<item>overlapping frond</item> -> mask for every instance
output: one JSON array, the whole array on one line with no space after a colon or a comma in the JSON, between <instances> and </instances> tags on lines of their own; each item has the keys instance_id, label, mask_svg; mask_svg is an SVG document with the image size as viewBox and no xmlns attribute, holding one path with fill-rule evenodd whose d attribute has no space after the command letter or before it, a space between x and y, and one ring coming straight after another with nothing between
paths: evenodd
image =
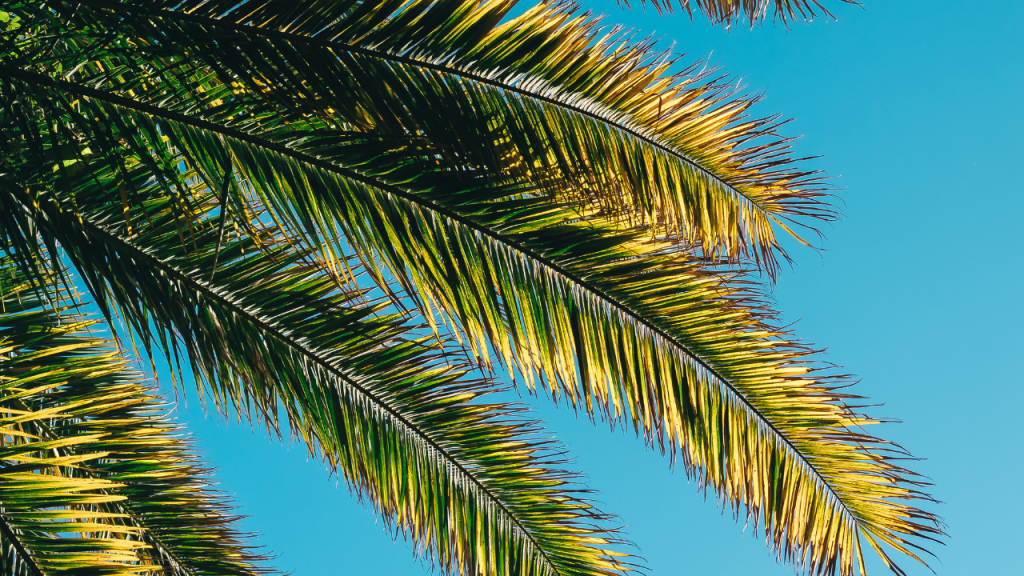
<instances>
[{"instance_id":1,"label":"overlapping frond","mask_svg":"<svg viewBox=\"0 0 1024 576\"><path fill-rule=\"evenodd\" d=\"M161 132L190 155L222 144L258 195L298 227L312 222L323 237L342 229L353 245L385 260L417 290L453 312L471 337L493 341L501 354L528 373L535 372L587 411L604 412L612 419L627 416L654 441L682 446L684 463L737 507L762 521L782 556L814 573L851 573L860 557L859 538L887 542L910 552L904 536L928 533L931 516L899 500L920 497L902 469L886 460L877 439L850 429L871 422L844 406L845 395L806 376L805 350L786 341L764 324L765 318L716 277L629 234L618 234L596 222L569 224L579 213L555 210L551 202L517 186L502 187L466 172L447 174L418 161L403 167L378 147L345 146L341 136L330 136L328 148L310 131L284 144L267 134L246 133L166 110L146 109L163 115ZM113 97L88 109L104 125L118 118L144 124L150 116L129 103L104 113ZM323 220L322 213L335 214L336 220ZM63 84L62 91L83 90Z\"/></svg>"},{"instance_id":2,"label":"overlapping frond","mask_svg":"<svg viewBox=\"0 0 1024 576\"><path fill-rule=\"evenodd\" d=\"M464 574L589 576L619 574L630 565L606 547L616 539L604 526L606 518L586 502L573 474L561 470L557 448L538 436L535 424L520 418L517 406L478 402L492 385L471 379L436 353L430 333L416 338L403 318L384 314L360 292L345 292L290 236L244 206L234 213L217 188L240 189L227 164L227 148L190 149L197 165L220 166L214 191L190 168L182 173L177 164L192 161L168 148L161 135L166 129L143 117L124 116L111 125L83 100L78 122L91 118L112 133L73 131L64 137L26 136L23 159L4 180L0 223L19 254L38 252L33 235L61 247L105 310L118 310L147 344L163 338L162 349L180 346L194 370L208 384L218 407L230 406L275 428L279 412L287 413L291 429L338 470L358 493L369 498L386 520L405 530L424 553L434 556L443 569ZM45 167L74 137L86 134L93 154L72 153L88 166L80 172L50 172L26 165L38 156ZM65 103L52 100L38 104L43 117L73 109ZM43 94L19 94L23 105Z\"/></svg>"},{"instance_id":3,"label":"overlapping frond","mask_svg":"<svg viewBox=\"0 0 1024 576\"><path fill-rule=\"evenodd\" d=\"M48 296L61 307L55 309L44 303L8 257L0 262L3 311L0 315L0 429L3 439L0 473L0 523L4 574L42 576L48 574L170 574L184 576L263 574L262 558L243 542L248 536L235 531L229 506L211 488L206 474L179 429L164 416L166 409L110 344L90 333L97 323L81 318L74 301L52 289ZM43 286L54 289L52 283L44 279Z\"/></svg>"},{"instance_id":4,"label":"overlapping frond","mask_svg":"<svg viewBox=\"0 0 1024 576\"><path fill-rule=\"evenodd\" d=\"M772 210L762 211L767 228L750 225L741 206L751 198L719 175L656 141L663 113L650 114L652 103L611 82L629 76L620 68L602 69L604 51L587 52L588 35L572 36L582 26L548 6L521 19L537 30L565 30L580 43L534 52L547 36L520 35L477 17L476 3L288 3L207 3L181 11L85 0L95 11L76 12L59 34L68 50L37 54L27 45L0 67L10 78L11 93L36 100L61 125L96 148L133 150L144 163L162 147L182 153L209 189L222 190L227 205L276 219L315 249L354 250L381 284L391 275L429 311L438 309L451 318L479 357L493 352L525 377L593 414L628 423L673 453L735 510L762 524L781 556L813 574L853 574L862 563L860 544L866 540L895 568L880 543L910 554L918 539L940 534L935 517L915 507L916 478L888 457L895 448L859 430L872 420L847 405L855 399L840 390L845 380L813 374L810 351L773 326L772 314L741 278L707 272L707 263L672 243L696 244L704 258L745 254L738 246L760 245L762 262L772 253ZM715 104L695 104L697 133L714 144L704 151L755 150L725 168L750 169L751 186L820 215L815 198L788 180L807 182L774 147L738 147L750 133L737 128L728 112L715 125ZM506 85L464 69L491 55L494 70L522 68ZM188 269L212 274L220 240L210 246ZM126 198L141 185L126 178L127 169L108 162L108 182L123 181ZM632 174L653 195L609 192ZM671 201L685 206L690 193L690 210L714 224L699 226L695 215L671 220ZM625 230L619 217L637 212L647 218L648 231ZM574 69L587 78L574 85L566 46L589 55ZM315 316L278 314L282 330L295 330ZM77 72L67 81L52 80L44 71L57 62ZM125 218L107 184L109 225ZM647 152L605 151L603 142L632 142ZM471 59L456 63L479 36L491 42ZM655 177L672 165L702 178ZM168 232L160 249L181 250L182 239ZM637 174L616 159L633 159L650 171ZM165 227L191 225L169 209ZM252 295L236 282L219 294ZM553 86L550 97L516 85ZM234 172L245 181L245 190L227 186ZM161 201L170 203L178 188L167 183ZM651 234L667 220L677 233ZM283 291L281 301L303 300L293 291ZM206 337L204 331L174 326L182 333ZM545 132L556 116L565 128ZM133 223L145 214L126 207ZM603 162L613 163L601 185ZM86 161L80 148L67 157ZM582 91L578 107L565 104ZM145 305L160 301L155 289Z\"/></svg>"}]
</instances>

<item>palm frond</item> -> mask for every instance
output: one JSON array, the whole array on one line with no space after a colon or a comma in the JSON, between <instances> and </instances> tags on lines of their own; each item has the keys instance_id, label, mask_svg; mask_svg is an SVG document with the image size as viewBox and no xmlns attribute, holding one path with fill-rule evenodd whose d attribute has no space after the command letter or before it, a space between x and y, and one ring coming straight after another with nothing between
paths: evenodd
<instances>
[{"instance_id":1,"label":"palm frond","mask_svg":"<svg viewBox=\"0 0 1024 576\"><path fill-rule=\"evenodd\" d=\"M10 258L4 257L0 265L3 311L0 315L0 339L3 343L3 358L0 362L0 428L4 438L0 486L3 574L151 574L160 572L182 576L259 574L267 571L258 566L264 561L232 526L235 519L222 497L212 490L204 472L178 428L164 416L166 409L115 349L92 333L97 324L81 317L74 300L51 289L50 300L63 303L57 310L40 300Z\"/></svg>"},{"instance_id":2,"label":"palm frond","mask_svg":"<svg viewBox=\"0 0 1024 576\"><path fill-rule=\"evenodd\" d=\"M145 127L153 114L160 119L160 132L188 155L200 156L219 149L279 216L326 238L341 230L354 246L390 263L394 273L458 318L467 334L481 343L488 342L526 374L539 373L551 387L591 413L603 412L613 421L625 416L653 442L682 447L683 463L739 510L762 522L779 554L812 573L852 573L860 562L860 539L886 543L912 555L910 538L939 534L935 518L903 500L927 497L914 488L919 482L885 455L891 446L855 429L874 422L845 405L855 398L837 390L845 383L809 375L808 350L773 328L748 291L739 290L662 246L607 227L599 220L580 222L580 213L556 206L524 185L496 186L488 175L451 174L409 157L405 151L390 155L380 146L345 145L343 136L289 127L260 131L259 120L244 119L244 130L221 117L220 124L202 118L198 106L188 115L69 83L60 83L61 92L76 97L103 126L118 121Z\"/></svg>"},{"instance_id":3,"label":"palm frond","mask_svg":"<svg viewBox=\"0 0 1024 576\"><path fill-rule=\"evenodd\" d=\"M639 0L638 4L651 5L660 13L672 13L677 5L679 10L683 11L692 19L694 9L704 14L714 24L725 24L728 28L734 23L746 19L753 25L764 20L771 10L773 18L786 24L790 21L798 19L808 21L812 20L820 14L825 17L835 19L833 14L817 0L675 0ZM629 0L617 0L619 4L626 7L630 6ZM845 3L859 5L856 0L839 0Z\"/></svg>"},{"instance_id":4,"label":"palm frond","mask_svg":"<svg viewBox=\"0 0 1024 576\"><path fill-rule=\"evenodd\" d=\"M134 36L142 66L165 56L166 44L195 47L191 55L232 76L233 91L246 91L279 109L322 118L326 123L354 130L419 134L464 156L461 160L517 171L561 199L588 203L596 197L609 217L630 222L641 222L687 246L697 246L710 257L752 258L774 275L779 255L787 257L776 237L776 229L791 233L837 214L825 200L828 188L816 172L807 170L788 153L792 140L778 135L779 117L749 118L747 113L758 97L737 96L735 83L697 63L676 74L666 73L679 58L652 50L653 42L607 28L572 4L544 3L505 23L499 22L517 2L429 1L398 3L305 2L294 6L267 0L179 3L143 3L85 0L94 9L73 11L81 27L107 31L116 27ZM493 124L500 126L505 154L493 153ZM140 86L156 87L140 77ZM176 74L175 66L160 74Z\"/></svg>"},{"instance_id":5,"label":"palm frond","mask_svg":"<svg viewBox=\"0 0 1024 576\"><path fill-rule=\"evenodd\" d=\"M218 408L231 407L276 429L280 410L288 415L291 430L340 472L357 492L369 498L387 521L406 531L423 553L433 555L444 570L466 574L529 575L612 575L629 568L629 561L606 547L617 540L604 526L607 519L587 502L575 476L562 470L558 451L514 405L478 402L492 384L470 378L435 352L432 336L411 334L404 318L383 313L379 305L361 303L365 294L345 292L281 230L264 221L259 213L223 210L216 194L191 170L180 172L176 166L187 158L167 150L155 123L123 117L135 130L124 131L115 123L113 137L128 148L144 145L145 161L97 137L81 174L62 174L31 165L34 146L45 169L50 153L68 142L38 135L25 138L26 151L2 183L4 213L0 225L19 253L37 253L45 244L60 245L104 310L121 313L147 344L159 342L162 349L181 348L192 368L207 384ZM205 163L225 162L220 150L205 150ZM162 163L158 179L150 163Z\"/></svg>"},{"instance_id":6,"label":"palm frond","mask_svg":"<svg viewBox=\"0 0 1024 576\"><path fill-rule=\"evenodd\" d=\"M233 58L202 43L200 52L179 53L154 41L156 31L178 30L161 18L159 27L146 12L133 19L131 40L96 53L97 37L82 25L61 36L76 48L66 54L78 71L72 81L55 81L27 66L3 65L15 92L38 100L54 120L102 149L134 149L143 163L161 147L160 139L183 154L211 190L230 171L237 171L252 193L226 192L241 208L265 210L292 230L301 230L313 248L354 249L381 284L390 273L429 310L440 307L457 325L479 357L493 351L529 381L540 383L592 414L630 423L652 442L681 453L684 464L731 507L762 523L781 556L813 574L852 574L862 562L860 543L865 539L898 572L880 542L912 555L915 542L941 534L934 516L915 507L920 482L891 458L899 449L860 431L874 421L847 404L858 401L841 390L846 380L814 373L811 352L777 327L757 291L742 286L743 279L706 271L707 262L681 253L670 244L610 224L602 202L568 204L551 198L542 171L494 170L456 146L458 138L446 138L396 113L392 127L383 112L360 125L357 112L384 108L358 107L342 123L329 113L347 106L328 83L330 78L364 78L353 65L344 75L331 65L342 58L304 49L296 38L275 43L265 35L210 28L204 35L223 34L224 45L241 46ZM352 12L330 12L331 4L308 3L286 14L278 3L247 13L241 20L301 29L318 5L321 26L370 7L346 3ZM496 121L491 131L478 121L465 123L480 143L519 162L528 146L510 146L506 122ZM366 65L375 75L346 88L353 102L396 102L386 91L373 91L378 74L387 85L387 69ZM393 21L382 11L379 23L368 17L350 21L368 26L364 36ZM325 70L320 83L293 79L305 67ZM462 20L424 19L453 34ZM199 32L192 31L167 43L191 47ZM433 85L424 82L402 93L401 104ZM22 48L21 62L46 62ZM600 130L582 133L596 141L604 135ZM112 181L122 169L109 164ZM99 29L116 29L114 20Z\"/></svg>"}]
</instances>

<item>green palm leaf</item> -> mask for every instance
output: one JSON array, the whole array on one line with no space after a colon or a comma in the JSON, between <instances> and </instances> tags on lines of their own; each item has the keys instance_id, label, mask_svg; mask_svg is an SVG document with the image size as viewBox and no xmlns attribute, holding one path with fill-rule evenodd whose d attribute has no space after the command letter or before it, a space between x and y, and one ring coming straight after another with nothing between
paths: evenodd
<instances>
[{"instance_id":1,"label":"green palm leaf","mask_svg":"<svg viewBox=\"0 0 1024 576\"><path fill-rule=\"evenodd\" d=\"M55 177L36 167L17 166L12 172L36 178L17 185L4 181L4 228L20 253L39 253L42 248L26 230L35 230L45 241L61 246L105 311L122 314L147 345L159 340L163 349L181 346L194 372L206 382L218 408L233 408L276 429L280 412L287 414L289 427L375 505L387 521L407 531L417 545L448 571L478 574L615 574L629 566L605 546L617 540L603 526L606 518L585 501L574 475L560 470L556 447L538 437L535 425L518 417L515 405L480 403L490 383L464 378L463 371L435 353L429 336L411 336L403 318L384 314L360 292L346 292L281 230L241 216L222 228L219 201L191 172L162 171L168 182L186 183L168 198L147 163L135 158L126 175L133 197L120 195L116 165L126 156L97 153L88 158L89 171ZM133 137L159 136L145 121ZM184 161L177 155L168 165Z\"/></svg>"},{"instance_id":2,"label":"green palm leaf","mask_svg":"<svg viewBox=\"0 0 1024 576\"><path fill-rule=\"evenodd\" d=\"M385 180L375 188L354 186L328 169L311 169L293 160L300 152L277 155L225 138L239 170L285 206L303 205L292 191L331 190L362 209L338 220L340 225L376 220L381 229L365 227L350 237L367 241L375 249L422 273L419 284L443 301L445 288L456 290L452 307L463 305L460 320L490 313L497 319L522 318L511 345L505 346L523 365L553 374L548 381L590 410L605 410L612 419L625 413L655 441L684 446L684 464L702 472L703 480L764 520L783 555L817 572L841 563L850 571L859 555L858 535L888 542L909 551L904 535L936 530L914 520L926 514L892 499L876 501L880 492L897 499L920 497L903 471L869 447L880 441L848 429L871 422L842 405L845 395L802 376L809 369L801 364L804 353L762 326L757 310L742 306L744 297L723 300L721 283L655 250L646 258L629 247L644 247L633 237L609 237L607 230L568 225L545 204L533 210L521 201L510 213L460 202L461 209L495 219L505 233L475 247L456 222L432 217L403 202L398 207L379 194L382 187L397 195ZM505 255L506 269L488 270L488 250L506 250L514 240L558 277L541 269L539 275L516 254ZM182 147L198 154L203 149L185 138L201 141L202 131L189 131L187 125L166 122L167 133L179 135ZM421 167L407 174L390 167L385 173L408 190L423 174ZM646 311L668 327L657 333L636 318ZM497 198L508 198L515 189L487 189ZM497 301L520 308L504 316ZM281 188L266 188L269 174L274 174ZM426 256L447 259L436 266L419 259ZM573 299L574 285L592 292ZM647 378L657 378L658 387L638 386ZM448 181L444 198L459 198ZM693 356L700 353L716 361L715 366ZM421 195L442 187L436 185L422 187ZM609 303L621 310L608 319ZM133 116L130 110L117 110L121 119ZM345 147L335 147L332 152L338 159ZM491 272L507 278L493 283ZM537 232L557 235L557 243ZM483 330L501 325L477 323ZM459 274L435 274L455 268ZM482 223L463 218L480 230ZM594 251L600 241L609 248ZM659 312L669 312L670 325Z\"/></svg>"},{"instance_id":3,"label":"green palm leaf","mask_svg":"<svg viewBox=\"0 0 1024 576\"><path fill-rule=\"evenodd\" d=\"M508 22L497 24L516 2L421 1L393 6L388 3L304 2L300 11L276 2L205 2L160 9L160 4L86 0L96 11L74 13L98 31L123 26L125 14L146 15L132 20L132 30L147 44L169 36L182 46L202 47L194 57L216 62L215 68L231 72L237 88L275 100L275 104L354 129L423 134L469 156L468 161L513 169L565 200L599 201L603 210L617 219L644 222L690 246L698 246L710 256L725 255L733 259L749 254L774 274L781 249L774 232L807 225L809 219L835 217L832 208L820 200L826 188L815 173L802 170L787 153L791 140L777 136L778 118L747 119L746 113L757 98L731 97L735 89L725 77L714 79L698 63L673 76L664 74L677 58L651 52L650 42L631 42L628 35L604 32L595 18L574 15L574 8L559 3L543 4ZM482 120L499 122L503 147L495 148L493 130L473 130Z\"/></svg>"},{"instance_id":4,"label":"green palm leaf","mask_svg":"<svg viewBox=\"0 0 1024 576\"><path fill-rule=\"evenodd\" d=\"M588 20L572 20L554 8L541 8L510 27L494 27L506 4L423 3L244 3L208 3L178 12L123 3L84 3L97 9L73 11L51 31L68 49L42 54L27 41L2 67L13 80L11 95L34 99L53 119L95 149L128 148L146 169L136 185L114 161L105 161L106 187L89 200L110 209L109 222L127 223L113 190L123 181L126 198L150 175L168 203L182 192L165 170L181 152L208 189L220 189L235 213L277 219L287 231L270 232L309 249L310 266L338 270L353 250L382 288L394 276L428 314L439 309L481 359L492 352L527 378L595 414L629 422L652 442L680 452L688 469L764 526L782 556L814 573L852 573L861 562L860 538L877 547L881 541L910 554L914 538L938 533L934 517L905 501L920 497L914 476L887 458L892 447L856 429L873 421L847 405L843 379L812 374L808 349L774 326L771 312L741 277L708 271L706 259L750 257L770 265L778 248L771 228L787 216L827 215L806 175L778 155L783 144L743 147L745 139L764 133L764 123L736 124L747 103L718 105L713 88L687 92L660 82L662 64L653 65L636 85L627 82L646 54L636 49L602 69L608 43L589 49ZM192 222L168 207L164 250L180 250ZM205 259L188 266L220 279L217 242L210 237ZM40 70L53 63L76 71L71 81L53 82ZM674 119L668 123L644 88L653 86ZM139 318L159 300L155 288L130 316ZM630 219L649 224L647 233L623 228ZM101 270L92 286L107 284L116 272ZM228 294L252 274L239 268ZM236 172L245 186L217 185ZM311 316L294 316L281 326L301 325ZM11 192L11 206L32 206ZM579 82L573 70L596 71ZM144 213L132 208L129 220L139 222ZM124 31L124 39L111 40L110 30ZM127 292L118 302L140 300Z\"/></svg>"},{"instance_id":5,"label":"green palm leaf","mask_svg":"<svg viewBox=\"0 0 1024 576\"><path fill-rule=\"evenodd\" d=\"M259 565L265 560L252 551L232 525L235 520L223 499L211 487L200 464L176 426L164 416L166 409L113 348L92 333L97 324L78 315L76 303L51 291L51 299L69 304L55 310L39 301L8 257L0 263L3 309L0 318L3 358L0 364L0 428L4 437L0 485L3 574L150 574L162 571L183 576L265 573Z\"/></svg>"}]
</instances>

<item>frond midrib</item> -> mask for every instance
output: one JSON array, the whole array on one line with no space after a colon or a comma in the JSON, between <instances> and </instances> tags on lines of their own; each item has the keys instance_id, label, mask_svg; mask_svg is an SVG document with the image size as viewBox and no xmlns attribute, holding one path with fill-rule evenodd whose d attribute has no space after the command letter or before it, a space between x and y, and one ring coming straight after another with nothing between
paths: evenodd
<instances>
[{"instance_id":1,"label":"frond midrib","mask_svg":"<svg viewBox=\"0 0 1024 576\"><path fill-rule=\"evenodd\" d=\"M240 316L245 318L273 337L284 343L338 378L378 405L404 427L430 446L436 452L444 455L444 460L455 466L462 476L468 479L510 518L522 535L529 541L532 548L541 555L552 572L557 575L561 574L546 552L515 514L510 511L501 500L478 479L457 459L451 456L443 447L388 404L337 369L329 362L300 345L296 340L250 310L232 301L227 297L207 287L180 269L137 247L93 222L86 216L79 215L78 224L90 227L124 249L175 276L209 298L218 302Z\"/></svg>"},{"instance_id":2,"label":"frond midrib","mask_svg":"<svg viewBox=\"0 0 1024 576\"><path fill-rule=\"evenodd\" d=\"M46 576L46 574L38 565L35 561L31 553L27 550L19 537L14 533L13 529L2 512L0 512L0 530L11 542L15 549L36 576Z\"/></svg>"},{"instance_id":3,"label":"frond midrib","mask_svg":"<svg viewBox=\"0 0 1024 576\"><path fill-rule=\"evenodd\" d=\"M217 26L241 33L246 33L292 41L297 40L322 47L342 50L398 63L421 67L453 75L525 96L545 103L560 107L606 124L677 158L716 182L732 193L738 195L757 209L764 216L774 221L778 218L742 190L695 159L621 122L571 104L471 72L463 69L346 43L329 41L310 36L232 23L219 19L186 14L163 8L156 9L123 4L111 5L100 0L83 0L82 4L95 5L108 9L129 12L140 12L173 19Z\"/></svg>"},{"instance_id":4,"label":"frond midrib","mask_svg":"<svg viewBox=\"0 0 1024 576\"><path fill-rule=\"evenodd\" d=\"M270 142L239 130L219 125L212 122L191 117L146 103L119 96L66 80L55 80L50 77L0 63L0 69L28 82L64 87L71 87L80 94L201 129L207 130L250 143L393 194L409 202L437 212L490 238L495 241L545 265L568 280L586 288L655 334L678 348L710 374L775 434L798 459L814 473L814 478L825 487L833 499L842 504L843 512L861 524L862 520L846 505L843 499L818 469L768 417L755 407L752 402L713 366L663 330L606 293L542 256L489 229L466 218L455 212L401 189L277 143Z\"/></svg>"}]
</instances>

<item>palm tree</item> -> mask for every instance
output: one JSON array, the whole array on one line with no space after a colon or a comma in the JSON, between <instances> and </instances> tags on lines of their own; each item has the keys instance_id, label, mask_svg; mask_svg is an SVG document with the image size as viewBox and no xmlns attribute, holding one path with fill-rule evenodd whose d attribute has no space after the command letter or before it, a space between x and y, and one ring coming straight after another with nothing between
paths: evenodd
<instances>
[{"instance_id":1,"label":"palm tree","mask_svg":"<svg viewBox=\"0 0 1024 576\"><path fill-rule=\"evenodd\" d=\"M809 574L862 574L865 542L897 573L892 550L913 556L942 534L937 517L920 509L922 479L899 465L905 451L863 430L877 421L860 412L849 381L778 325L760 274L773 278L786 255L779 238L836 216L825 180L791 156L779 119L747 116L754 102L696 65L674 73L675 59L565 3L543 3L513 16L514 0L52 0L7 3L0 55L0 187L3 450L0 513L3 571L12 574L252 574L267 564L232 525L229 509L126 355L168 358L178 384L191 372L208 406L302 440L446 573L502 575L621 575L642 562L624 553L618 532L522 406L494 399L501 377L613 426L630 426L738 513L761 525L781 558ZM692 5L725 24L764 17L768 1L698 0ZM812 0L775 0L775 15L783 20L825 9Z\"/></svg>"}]
</instances>

